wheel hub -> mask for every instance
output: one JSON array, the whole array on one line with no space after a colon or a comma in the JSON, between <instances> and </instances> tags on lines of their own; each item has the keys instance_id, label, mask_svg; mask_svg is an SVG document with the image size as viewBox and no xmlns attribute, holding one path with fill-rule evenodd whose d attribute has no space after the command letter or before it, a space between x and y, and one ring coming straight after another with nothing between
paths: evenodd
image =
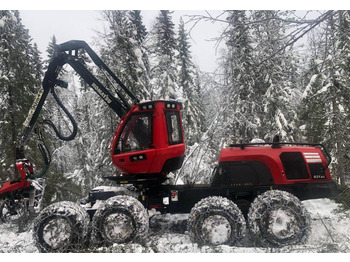
<instances>
[{"instance_id":1,"label":"wheel hub","mask_svg":"<svg viewBox=\"0 0 350 262\"><path fill-rule=\"evenodd\" d=\"M62 218L55 218L48 222L45 226L43 230L43 239L52 249L56 249L64 247L65 245L69 243L69 240L72 234L72 228L68 221L66 219Z\"/></svg>"},{"instance_id":2,"label":"wheel hub","mask_svg":"<svg viewBox=\"0 0 350 262\"><path fill-rule=\"evenodd\" d=\"M202 229L204 239L209 243L212 244L216 245L223 244L229 241L231 233L231 226L229 221L224 217L220 215L215 215L207 217L203 222Z\"/></svg>"},{"instance_id":3,"label":"wheel hub","mask_svg":"<svg viewBox=\"0 0 350 262\"><path fill-rule=\"evenodd\" d=\"M299 228L296 222L295 216L290 212L286 210L280 208L271 212L269 223L270 225L270 232L275 236L280 239L286 239L291 237L297 232Z\"/></svg>"},{"instance_id":4,"label":"wheel hub","mask_svg":"<svg viewBox=\"0 0 350 262\"><path fill-rule=\"evenodd\" d=\"M135 230L133 223L133 221L131 217L125 214L121 213L115 213L110 215L105 219L104 232L105 235L108 240L109 241L113 243L122 243L126 241L132 236Z\"/></svg>"}]
</instances>

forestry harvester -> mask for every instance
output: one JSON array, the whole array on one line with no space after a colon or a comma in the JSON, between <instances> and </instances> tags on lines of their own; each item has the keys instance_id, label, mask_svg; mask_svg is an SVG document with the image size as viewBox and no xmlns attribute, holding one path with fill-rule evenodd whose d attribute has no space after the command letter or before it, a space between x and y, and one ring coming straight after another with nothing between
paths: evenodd
<instances>
[{"instance_id":1,"label":"forestry harvester","mask_svg":"<svg viewBox=\"0 0 350 262\"><path fill-rule=\"evenodd\" d=\"M222 149L217 167L213 170L211 184L172 185L166 184L167 175L181 167L185 156L185 148L181 115L181 102L164 100L140 102L99 57L84 41L69 41L56 46L55 52L49 64L42 83L42 88L34 101L17 142L17 161L16 166L20 174L20 179L4 183L0 189L1 208L0 215L2 220L30 211L39 213L34 221L34 241L41 252L58 252L78 250L89 245L99 246L136 241L146 237L149 226L149 209L163 213L189 213L187 230L192 240L200 243L213 245L224 244L235 245L240 243L246 235L258 245L269 246L281 246L305 242L310 231L310 218L300 200L329 197L337 195L337 187L330 174L329 167L332 159L323 144L283 143L276 140L271 143L234 144ZM120 118L110 146L112 161L119 174L105 177L116 182L117 187L99 187L91 190L87 198L83 200L79 204L67 201L55 203L41 210L43 190L45 186L44 175L50 164L51 157L44 143L38 143L46 165L41 173L35 173L31 162L25 157L24 148L26 141L33 129L42 141L40 126L36 124L40 112L50 92L72 123L73 131L69 136L63 136L51 121L44 119L43 123L52 126L59 138L66 141L74 139L77 132L77 126L72 116L59 99L55 92L55 86L67 88L67 83L57 78L65 64L70 65L76 72ZM79 55L81 51L86 52L101 71L110 84L106 86L99 81L80 59Z\"/></svg>"}]
</instances>

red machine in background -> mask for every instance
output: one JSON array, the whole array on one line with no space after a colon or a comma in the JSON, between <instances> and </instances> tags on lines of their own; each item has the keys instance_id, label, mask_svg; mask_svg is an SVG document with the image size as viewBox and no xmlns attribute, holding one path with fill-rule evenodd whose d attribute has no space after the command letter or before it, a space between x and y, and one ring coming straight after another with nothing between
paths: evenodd
<instances>
[{"instance_id":1,"label":"red machine in background","mask_svg":"<svg viewBox=\"0 0 350 262\"><path fill-rule=\"evenodd\" d=\"M25 161L18 161L16 164L16 168L19 170L20 174L20 179L11 181L5 182L0 189L0 196L9 192L20 191L30 187L31 183L27 180L27 174L29 173L33 173L33 167L31 163L27 160L23 160Z\"/></svg>"}]
</instances>

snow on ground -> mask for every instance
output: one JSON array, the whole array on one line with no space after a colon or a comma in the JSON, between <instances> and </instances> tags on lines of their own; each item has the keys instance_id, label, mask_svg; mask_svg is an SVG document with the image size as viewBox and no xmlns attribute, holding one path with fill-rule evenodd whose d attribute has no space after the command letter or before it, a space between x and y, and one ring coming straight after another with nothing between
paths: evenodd
<instances>
[{"instance_id":1,"label":"snow on ground","mask_svg":"<svg viewBox=\"0 0 350 262\"><path fill-rule=\"evenodd\" d=\"M311 215L312 221L312 229L310 237L306 244L279 248L263 248L251 246L248 238L242 246L237 247L224 245L214 246L201 246L196 243L191 242L189 235L184 233L187 215L159 215L149 222L152 229L145 241L139 243L121 244L106 248L100 248L96 250L89 250L93 252L153 253L253 253L321 253L350 252L350 210L343 211L341 206L329 199L305 200L303 203ZM21 233L17 233L18 226L12 224L8 225L0 224L0 253L34 253L38 252L33 242L31 230ZM157 226L152 227L152 223Z\"/></svg>"},{"instance_id":2,"label":"snow on ground","mask_svg":"<svg viewBox=\"0 0 350 262\"><path fill-rule=\"evenodd\" d=\"M13 224L0 224L0 253L31 253L38 252L38 251L34 244L32 237L32 232L31 230L26 232L18 233L18 226Z\"/></svg>"}]
</instances>

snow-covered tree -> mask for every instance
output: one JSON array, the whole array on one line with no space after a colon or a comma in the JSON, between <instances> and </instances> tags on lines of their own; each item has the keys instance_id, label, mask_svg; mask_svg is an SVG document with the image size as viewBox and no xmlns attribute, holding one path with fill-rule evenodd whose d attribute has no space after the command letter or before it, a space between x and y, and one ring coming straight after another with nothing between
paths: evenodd
<instances>
[{"instance_id":1,"label":"snow-covered tree","mask_svg":"<svg viewBox=\"0 0 350 262\"><path fill-rule=\"evenodd\" d=\"M144 99L150 99L150 92L151 88L150 83L150 64L148 56L148 51L146 47L145 42L147 38L148 33L143 21L140 10L133 10L129 12L129 17L133 30L134 28L133 34L133 38L137 43L135 52L140 64L143 71L143 78L139 80L144 81L143 85L146 87L147 91L144 95ZM139 60L142 59L142 63L141 60Z\"/></svg>"},{"instance_id":2,"label":"snow-covered tree","mask_svg":"<svg viewBox=\"0 0 350 262\"><path fill-rule=\"evenodd\" d=\"M48 59L44 61L45 63L45 69L47 69L48 64L53 57L54 53L55 47L58 43L57 42L56 36L54 35L53 35L50 40L51 40L48 45L46 49L47 58Z\"/></svg>"},{"instance_id":3,"label":"snow-covered tree","mask_svg":"<svg viewBox=\"0 0 350 262\"><path fill-rule=\"evenodd\" d=\"M227 19L229 26L225 34L227 51L224 53L223 68L225 76L225 86L223 90L223 103L225 110L222 120L225 124L226 136L230 141L249 141L253 138L259 135L260 119L258 103L262 100L257 100L259 90L255 90L255 79L254 57L251 33L248 26L248 19L245 11L229 11Z\"/></svg>"},{"instance_id":4,"label":"snow-covered tree","mask_svg":"<svg viewBox=\"0 0 350 262\"><path fill-rule=\"evenodd\" d=\"M201 88L197 68L193 65L188 37L188 33L186 32L183 20L181 17L180 21L178 35L178 42L177 52L178 50L177 60L179 72L178 77L178 86L183 90L183 107L182 114L184 130L188 145L192 145L194 142L198 142L201 136L201 132L202 128L205 124L205 108L202 99Z\"/></svg>"},{"instance_id":5,"label":"snow-covered tree","mask_svg":"<svg viewBox=\"0 0 350 262\"><path fill-rule=\"evenodd\" d=\"M261 102L261 119L264 124L260 130L262 137L266 140L272 140L273 136L277 134L281 135L284 140L293 141L296 117L296 105L298 105L298 89L296 83L290 81L297 78L293 74L296 70L291 70L295 60L292 47L286 48L287 37L286 36L286 28L283 22L283 18L287 16L289 12L274 11L253 11L252 16L254 23L253 28L253 32L256 45L255 49L257 53L255 57L256 64L255 85L255 89L260 96Z\"/></svg>"},{"instance_id":6,"label":"snow-covered tree","mask_svg":"<svg viewBox=\"0 0 350 262\"><path fill-rule=\"evenodd\" d=\"M321 37L317 38L319 42L317 52L314 52L310 60L310 68L309 70L310 80L303 93L302 108L302 124L304 124L306 136L309 141L326 144L333 157L332 172L341 184L345 184L350 162L347 154L349 147L346 141L350 138L349 119L350 90L349 88L350 80L349 76L350 70L349 54L350 52L349 43L350 35L349 31L350 21L350 13L347 11L339 11L336 15L328 19L322 31Z\"/></svg>"},{"instance_id":7,"label":"snow-covered tree","mask_svg":"<svg viewBox=\"0 0 350 262\"><path fill-rule=\"evenodd\" d=\"M177 45L176 42L175 26L171 16L172 12L168 10L161 10L156 18L156 20L152 30L150 38L151 44L150 49L152 88L152 99L175 99L179 100L182 96L181 91L177 83L176 54Z\"/></svg>"},{"instance_id":8,"label":"snow-covered tree","mask_svg":"<svg viewBox=\"0 0 350 262\"><path fill-rule=\"evenodd\" d=\"M271 141L274 135L279 134L286 140L294 140L295 122L297 118L296 111L299 101L300 93L295 82L297 78L296 60L291 51L284 48L286 43L285 25L282 18L287 14L277 11L226 11L228 24L222 36L226 44L226 49L223 53L223 57L220 64L223 75L224 86L222 96L222 103L225 108L221 121L225 124L225 135L226 143L232 142L248 142L255 138Z\"/></svg>"},{"instance_id":9,"label":"snow-covered tree","mask_svg":"<svg viewBox=\"0 0 350 262\"><path fill-rule=\"evenodd\" d=\"M103 11L103 19L109 23L109 30L105 35L101 34L104 38L105 44L101 51L102 56L105 62L116 74L127 87L139 100L148 99L150 98L149 89L149 69L148 60L144 46L144 42L147 32L145 27L142 22L142 18L139 11L125 11L115 10L111 11Z\"/></svg>"},{"instance_id":10,"label":"snow-covered tree","mask_svg":"<svg viewBox=\"0 0 350 262\"><path fill-rule=\"evenodd\" d=\"M34 43L32 52L33 50L32 62L35 67L34 69L35 69L36 74L35 78L39 81L43 78L43 66L41 56L41 52L40 52L36 43Z\"/></svg>"},{"instance_id":11,"label":"snow-covered tree","mask_svg":"<svg viewBox=\"0 0 350 262\"><path fill-rule=\"evenodd\" d=\"M72 83L70 88L73 92L66 100L70 105L76 119L79 128L77 136L73 142L73 146L67 146L65 142L58 152L61 163L64 163L65 169L65 177L69 178L85 192L103 182L101 177L115 174L115 169L111 163L108 147L119 118L108 106L104 101L102 101L94 91L82 81L78 84L72 76L70 80ZM108 23L108 30L99 33L100 38L103 40L100 49L101 58L112 70L117 76L140 100L149 99L149 67L147 55L144 46L144 41L147 34L146 28L143 25L140 11L125 11L115 10L102 12L103 19ZM91 68L88 60L84 58L84 54L78 55L87 68L113 93L115 88L122 92L121 88L116 84L112 87L104 74L95 68ZM129 100L130 103L136 102Z\"/></svg>"},{"instance_id":12,"label":"snow-covered tree","mask_svg":"<svg viewBox=\"0 0 350 262\"><path fill-rule=\"evenodd\" d=\"M39 55L31 43L31 38L28 31L23 25L18 11L1 10L0 14L0 106L1 110L0 127L0 173L10 175L14 175L15 148L15 142L20 131L23 123L37 91L40 86L40 62L37 58ZM33 149L32 156L36 155L35 147L28 144L29 148Z\"/></svg>"},{"instance_id":13,"label":"snow-covered tree","mask_svg":"<svg viewBox=\"0 0 350 262\"><path fill-rule=\"evenodd\" d=\"M49 126L45 126L45 130L48 137L50 150L53 154L51 166L50 170L47 176L47 190L48 194L45 200L49 203L66 199L76 199L83 196L90 188L91 184L91 180L96 180L93 173L86 172L86 162L91 160L86 157L86 148L82 150L82 143L83 137L89 124L89 112L85 111L83 115L81 113L86 108L81 108L78 103L81 98L86 103L91 103L84 94L86 85L81 78L77 79L77 74L66 65L59 74L59 78L68 83L68 88L64 89L57 87L54 88L55 92L63 104L73 116L78 125L78 133L74 141L64 141L60 140ZM52 121L62 136L69 136L72 131L72 126L70 121L50 93L41 113L42 118ZM57 44L57 38L53 36L47 47L47 53L48 59L45 65L46 70L53 56L54 51ZM89 60L84 53L79 53L79 60L87 66Z\"/></svg>"}]
</instances>

